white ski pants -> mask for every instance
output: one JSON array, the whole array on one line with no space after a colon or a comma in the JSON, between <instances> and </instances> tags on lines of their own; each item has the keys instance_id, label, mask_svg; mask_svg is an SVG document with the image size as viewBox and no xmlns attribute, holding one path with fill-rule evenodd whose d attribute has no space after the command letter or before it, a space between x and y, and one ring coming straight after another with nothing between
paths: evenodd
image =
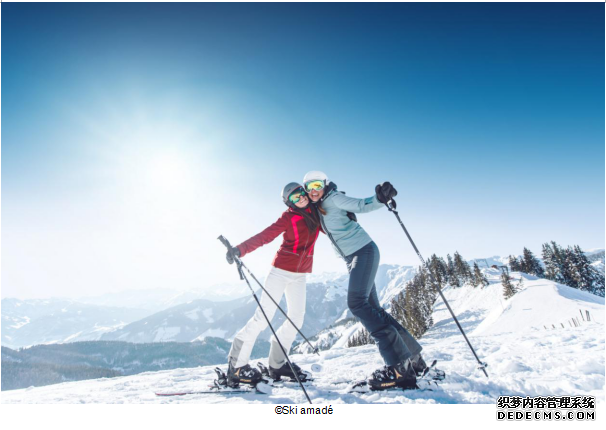
<instances>
[{"instance_id":1,"label":"white ski pants","mask_svg":"<svg viewBox=\"0 0 606 430\"><path fill-rule=\"evenodd\" d=\"M306 273L295 273L280 269L272 266L265 282L264 288L278 304L284 293L287 305L287 315L300 330L303 323L306 303ZM258 306L253 316L241 330L235 335L229 354L229 362L236 368L247 365L255 342L258 336L267 326L267 322L260 308ZM296 336L297 331L289 321L285 320L276 333L286 352L288 353ZM287 361L273 334L270 343L269 365L274 368L279 368ZM260 299L261 305L270 322L278 309L264 291Z\"/></svg>"}]
</instances>

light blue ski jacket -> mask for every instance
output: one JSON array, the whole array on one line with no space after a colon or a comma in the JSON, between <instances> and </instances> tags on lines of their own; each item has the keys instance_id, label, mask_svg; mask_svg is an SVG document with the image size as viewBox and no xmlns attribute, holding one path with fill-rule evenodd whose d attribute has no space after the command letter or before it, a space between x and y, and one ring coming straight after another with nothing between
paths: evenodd
<instances>
[{"instance_id":1,"label":"light blue ski jacket","mask_svg":"<svg viewBox=\"0 0 606 430\"><path fill-rule=\"evenodd\" d=\"M380 209L386 205L379 202L375 196L363 199L352 198L337 190L335 184L331 184L326 188L327 194L321 199L321 207L326 212L326 216L319 213L322 227L324 231L331 241L336 253L343 258L352 254L371 242L371 238L359 224L348 216L347 212L358 213L365 213Z\"/></svg>"}]
</instances>

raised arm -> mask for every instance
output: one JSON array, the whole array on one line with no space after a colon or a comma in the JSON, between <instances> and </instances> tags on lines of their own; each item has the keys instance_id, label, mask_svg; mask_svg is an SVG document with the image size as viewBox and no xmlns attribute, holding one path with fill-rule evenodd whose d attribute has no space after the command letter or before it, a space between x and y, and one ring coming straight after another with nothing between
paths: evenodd
<instances>
[{"instance_id":1,"label":"raised arm","mask_svg":"<svg viewBox=\"0 0 606 430\"><path fill-rule=\"evenodd\" d=\"M289 222L287 212L284 212L280 218L274 223L256 235L243 242L237 246L242 257L247 254L264 245L271 242L282 233L287 230Z\"/></svg>"},{"instance_id":2,"label":"raised arm","mask_svg":"<svg viewBox=\"0 0 606 430\"><path fill-rule=\"evenodd\" d=\"M336 193L332 199L335 205L339 208L346 211L356 213L365 213L380 209L380 208L384 207L384 204L379 202L376 196L360 199L349 197L344 194L340 193Z\"/></svg>"}]
</instances>

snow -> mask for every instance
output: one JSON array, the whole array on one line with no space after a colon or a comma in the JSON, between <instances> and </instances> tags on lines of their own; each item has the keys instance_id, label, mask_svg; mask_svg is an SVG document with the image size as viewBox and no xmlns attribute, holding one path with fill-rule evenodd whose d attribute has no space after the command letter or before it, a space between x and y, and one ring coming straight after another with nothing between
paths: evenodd
<instances>
[{"instance_id":1,"label":"snow","mask_svg":"<svg viewBox=\"0 0 606 430\"><path fill-rule=\"evenodd\" d=\"M361 323L356 323L351 326L344 329L342 334L338 341L333 345L332 349L346 348L349 338L358 332L362 327Z\"/></svg>"},{"instance_id":2,"label":"snow","mask_svg":"<svg viewBox=\"0 0 606 430\"><path fill-rule=\"evenodd\" d=\"M447 378L433 391L390 391L378 393L354 394L347 393L348 381L368 377L372 371L384 365L375 345L347 349L340 344L318 355L294 353L292 360L308 371L313 363L322 364L323 371L314 375L316 380L306 389L315 404L388 403L429 404L477 403L494 404L500 395L536 396L591 395L596 397L599 404L604 402L605 349L604 334L604 299L542 279L513 272L514 286L523 275L523 289L509 300L503 298L498 270L488 269L486 273L491 284L485 288L468 286L454 289L448 288L444 293L481 360L487 362L489 378L477 369L478 364L444 304L439 297L434 308L434 327L420 340L427 360L438 359L438 367L447 372ZM306 402L304 395L296 385L275 388L267 395L249 393L226 396L212 394L165 398L155 396L154 391L178 391L203 389L215 378L214 365L195 368L150 372L118 378L71 382L36 388L2 392L2 403L258 403L301 404ZM582 321L579 310L590 312L591 321ZM580 325L571 327L566 320L579 316ZM358 324L345 328L353 334Z\"/></svg>"},{"instance_id":3,"label":"snow","mask_svg":"<svg viewBox=\"0 0 606 430\"><path fill-rule=\"evenodd\" d=\"M379 300L384 306L389 304L391 300L397 296L403 290L402 287L412 280L417 272L417 268L410 266L403 266L381 265L377 274L376 283L378 290Z\"/></svg>"},{"instance_id":4,"label":"snow","mask_svg":"<svg viewBox=\"0 0 606 430\"><path fill-rule=\"evenodd\" d=\"M321 283L332 282L341 280L342 281L349 277L348 276L347 272L323 272L318 274L309 274L307 280L308 283Z\"/></svg>"},{"instance_id":5,"label":"snow","mask_svg":"<svg viewBox=\"0 0 606 430\"><path fill-rule=\"evenodd\" d=\"M18 329L26 325L31 321L29 317L26 316L21 318L24 320L17 322L16 324L9 326L12 328ZM20 304L19 305L20 307Z\"/></svg>"},{"instance_id":6,"label":"snow","mask_svg":"<svg viewBox=\"0 0 606 430\"><path fill-rule=\"evenodd\" d=\"M207 309L206 308L203 312L203 316L205 317L207 323L213 323L214 321L213 317L212 319L213 313L213 309L211 308Z\"/></svg>"},{"instance_id":7,"label":"snow","mask_svg":"<svg viewBox=\"0 0 606 430\"><path fill-rule=\"evenodd\" d=\"M347 284L338 284L336 285L331 285L327 287L325 298L326 301L334 301L336 300L338 296L346 296L347 294Z\"/></svg>"},{"instance_id":8,"label":"snow","mask_svg":"<svg viewBox=\"0 0 606 430\"><path fill-rule=\"evenodd\" d=\"M587 312L602 320L604 319L604 299L591 294L537 278L533 281L528 280L531 276L525 275L525 283L529 284L526 289L515 295L507 304L505 309L496 308L475 330L474 334L489 335L504 332L515 332L520 333L526 330L550 328L554 325L561 328L561 324L571 327L570 321L576 317L582 322Z\"/></svg>"},{"instance_id":9,"label":"snow","mask_svg":"<svg viewBox=\"0 0 606 430\"><path fill-rule=\"evenodd\" d=\"M174 337L180 333L181 329L180 327L160 327L157 331L153 342L172 341Z\"/></svg>"},{"instance_id":10,"label":"snow","mask_svg":"<svg viewBox=\"0 0 606 430\"><path fill-rule=\"evenodd\" d=\"M213 310L212 308L208 308L203 310L199 307L196 308L190 311L184 313L185 316L190 319L194 321L196 321L200 319L200 314L202 315L207 323L213 323L214 321L213 314Z\"/></svg>"},{"instance_id":11,"label":"snow","mask_svg":"<svg viewBox=\"0 0 606 430\"><path fill-rule=\"evenodd\" d=\"M339 318L336 319L335 323L339 322L343 320L348 317L348 309L345 309Z\"/></svg>"},{"instance_id":12,"label":"snow","mask_svg":"<svg viewBox=\"0 0 606 430\"><path fill-rule=\"evenodd\" d=\"M199 318L198 314L199 310L199 308L197 308L195 309L185 313L184 314L186 317L194 321L198 320Z\"/></svg>"},{"instance_id":13,"label":"snow","mask_svg":"<svg viewBox=\"0 0 606 430\"><path fill-rule=\"evenodd\" d=\"M69 336L63 340L63 343L69 342L81 335L83 332L81 331L79 332Z\"/></svg>"}]
</instances>

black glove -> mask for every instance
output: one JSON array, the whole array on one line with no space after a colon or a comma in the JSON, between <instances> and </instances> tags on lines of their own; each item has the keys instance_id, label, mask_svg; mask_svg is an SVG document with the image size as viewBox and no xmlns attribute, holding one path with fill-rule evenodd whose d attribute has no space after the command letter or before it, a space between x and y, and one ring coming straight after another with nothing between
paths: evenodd
<instances>
[{"instance_id":1,"label":"black glove","mask_svg":"<svg viewBox=\"0 0 606 430\"><path fill-rule=\"evenodd\" d=\"M377 196L377 200L382 203L385 204L391 200L397 195L397 191L390 182L385 182L376 186L375 191Z\"/></svg>"},{"instance_id":2,"label":"black glove","mask_svg":"<svg viewBox=\"0 0 606 430\"><path fill-rule=\"evenodd\" d=\"M238 259L241 255L240 250L236 247L231 247L231 249L229 249L226 255L227 262L230 264L233 264L234 262L235 257L238 257Z\"/></svg>"}]
</instances>

